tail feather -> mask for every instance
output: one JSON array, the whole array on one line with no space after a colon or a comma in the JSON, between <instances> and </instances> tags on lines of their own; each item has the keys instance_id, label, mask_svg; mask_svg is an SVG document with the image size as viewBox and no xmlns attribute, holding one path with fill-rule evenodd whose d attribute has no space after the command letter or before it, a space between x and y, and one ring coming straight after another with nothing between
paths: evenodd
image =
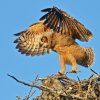
<instances>
[{"instance_id":1,"label":"tail feather","mask_svg":"<svg viewBox=\"0 0 100 100\"><path fill-rule=\"evenodd\" d=\"M85 52L85 56L83 60L83 61L79 64L85 67L89 67L93 64L95 56L94 58L94 52L92 48L83 48L84 52Z\"/></svg>"}]
</instances>

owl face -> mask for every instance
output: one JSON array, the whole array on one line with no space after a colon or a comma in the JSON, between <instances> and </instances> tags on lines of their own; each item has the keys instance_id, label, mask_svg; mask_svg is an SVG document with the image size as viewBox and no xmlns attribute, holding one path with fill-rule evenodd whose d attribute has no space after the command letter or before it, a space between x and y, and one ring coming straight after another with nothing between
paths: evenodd
<instances>
[{"instance_id":1,"label":"owl face","mask_svg":"<svg viewBox=\"0 0 100 100\"><path fill-rule=\"evenodd\" d=\"M46 43L48 43L48 38L45 36L44 35L41 39L41 42Z\"/></svg>"},{"instance_id":2,"label":"owl face","mask_svg":"<svg viewBox=\"0 0 100 100\"><path fill-rule=\"evenodd\" d=\"M44 33L44 35L42 35L40 41L40 45L42 45L44 47L50 47L51 43L51 38L52 34L49 32L50 33L46 32L48 33Z\"/></svg>"}]
</instances>

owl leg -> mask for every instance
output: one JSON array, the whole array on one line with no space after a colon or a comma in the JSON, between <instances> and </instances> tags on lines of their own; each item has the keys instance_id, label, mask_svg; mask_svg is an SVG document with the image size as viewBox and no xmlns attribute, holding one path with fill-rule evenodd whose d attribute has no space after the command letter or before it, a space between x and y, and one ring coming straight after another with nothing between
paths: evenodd
<instances>
[{"instance_id":1,"label":"owl leg","mask_svg":"<svg viewBox=\"0 0 100 100\"><path fill-rule=\"evenodd\" d=\"M71 73L76 73L81 71L77 70L77 63L75 57L70 54L68 56L70 63L71 61L72 66L72 70L68 72Z\"/></svg>"},{"instance_id":2,"label":"owl leg","mask_svg":"<svg viewBox=\"0 0 100 100\"><path fill-rule=\"evenodd\" d=\"M66 69L64 57L61 55L60 56L60 60L61 68L60 73L64 74Z\"/></svg>"}]
</instances>

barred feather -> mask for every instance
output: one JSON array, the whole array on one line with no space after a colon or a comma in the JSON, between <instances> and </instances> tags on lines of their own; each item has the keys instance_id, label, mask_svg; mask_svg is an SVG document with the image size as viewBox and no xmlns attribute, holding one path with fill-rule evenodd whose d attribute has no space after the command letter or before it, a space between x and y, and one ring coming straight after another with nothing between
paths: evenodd
<instances>
[{"instance_id":1,"label":"barred feather","mask_svg":"<svg viewBox=\"0 0 100 100\"><path fill-rule=\"evenodd\" d=\"M60 32L63 34L68 34L74 39L78 39L82 41L87 41L91 39L92 37L92 33L82 24L74 18L72 17L67 13L61 10L56 7L51 8L43 9L42 12L47 12L47 14L46 14L40 18L40 20L44 20L44 24L48 25L46 26L48 27L59 33Z\"/></svg>"},{"instance_id":2,"label":"barred feather","mask_svg":"<svg viewBox=\"0 0 100 100\"><path fill-rule=\"evenodd\" d=\"M26 54L27 56L32 55L30 56L38 55L42 55L47 53L51 53L49 52L51 51L49 47L50 47L50 45L48 41L48 43L46 42L41 41L42 37L45 36L46 36L49 42L50 40L51 42L50 37L52 34L52 32L51 31L47 32L43 31L44 27L42 23L41 25L41 22L33 24L30 28L29 26L29 29L16 34L14 35L19 36L14 42L15 43L17 43L16 50L17 48L20 53L21 51L21 54ZM35 28L36 27L38 28ZM38 30L39 29L41 30Z\"/></svg>"},{"instance_id":3,"label":"barred feather","mask_svg":"<svg viewBox=\"0 0 100 100\"><path fill-rule=\"evenodd\" d=\"M79 64L85 67L89 67L93 64L95 56L94 58L94 52L92 48L83 48L83 49L85 53L84 58L82 62Z\"/></svg>"}]
</instances>

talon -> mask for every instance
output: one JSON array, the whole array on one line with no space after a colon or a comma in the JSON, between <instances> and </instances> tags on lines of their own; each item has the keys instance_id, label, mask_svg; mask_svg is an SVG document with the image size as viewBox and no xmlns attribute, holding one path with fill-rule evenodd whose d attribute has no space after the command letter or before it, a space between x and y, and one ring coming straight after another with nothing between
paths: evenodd
<instances>
[{"instance_id":1,"label":"talon","mask_svg":"<svg viewBox=\"0 0 100 100\"><path fill-rule=\"evenodd\" d=\"M58 74L54 74L55 77L59 79L68 79L66 75L60 72L56 73Z\"/></svg>"},{"instance_id":2,"label":"talon","mask_svg":"<svg viewBox=\"0 0 100 100\"><path fill-rule=\"evenodd\" d=\"M64 74L60 72L59 71L56 75L55 73L55 76L63 76Z\"/></svg>"},{"instance_id":3,"label":"talon","mask_svg":"<svg viewBox=\"0 0 100 100\"><path fill-rule=\"evenodd\" d=\"M82 71L76 70L72 70L67 73L75 73L80 72Z\"/></svg>"}]
</instances>

